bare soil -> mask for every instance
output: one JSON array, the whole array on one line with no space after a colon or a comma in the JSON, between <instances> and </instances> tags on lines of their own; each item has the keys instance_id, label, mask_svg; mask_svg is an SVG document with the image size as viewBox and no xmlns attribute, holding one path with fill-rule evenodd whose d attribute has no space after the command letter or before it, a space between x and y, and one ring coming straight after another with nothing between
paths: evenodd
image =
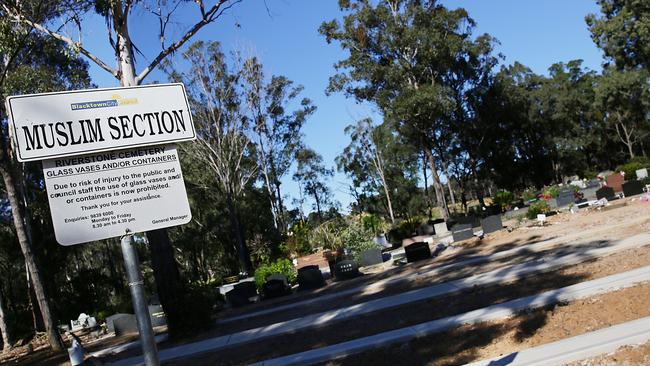
<instances>
[{"instance_id":1,"label":"bare soil","mask_svg":"<svg viewBox=\"0 0 650 366\"><path fill-rule=\"evenodd\" d=\"M568 364L567 366L645 366L650 365L650 342L640 345L628 346L620 347L617 351L612 354L608 354Z\"/></svg>"},{"instance_id":2,"label":"bare soil","mask_svg":"<svg viewBox=\"0 0 650 366\"><path fill-rule=\"evenodd\" d=\"M168 363L170 365L236 365L245 364L330 345L457 314L553 289L618 273L650 264L650 246L627 251L597 260L573 266L559 271L534 276L508 284L488 287L476 288L455 295L428 301L406 305L402 307L373 313L314 329L304 330L269 339L263 340L201 356Z\"/></svg>"},{"instance_id":3,"label":"bare soil","mask_svg":"<svg viewBox=\"0 0 650 366\"><path fill-rule=\"evenodd\" d=\"M513 352L575 336L650 315L650 309L647 305L647 300L650 295L650 284L642 285L575 302L522 313L515 318L499 322L487 322L471 326L463 326L452 331L420 338L407 343L370 350L344 359L331 361L323 364L328 366L341 365L389 365L404 364L438 366L458 365L483 359L508 355ZM625 349L620 356L627 358L631 365L646 365L650 349L647 345L643 348L638 350ZM605 365L597 360L587 365ZM624 364L613 361L617 365Z\"/></svg>"}]
</instances>

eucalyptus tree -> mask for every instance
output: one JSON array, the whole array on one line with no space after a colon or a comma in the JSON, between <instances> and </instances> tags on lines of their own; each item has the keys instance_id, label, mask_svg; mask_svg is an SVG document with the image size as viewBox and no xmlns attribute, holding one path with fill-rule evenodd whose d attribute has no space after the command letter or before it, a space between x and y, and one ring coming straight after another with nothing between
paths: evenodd
<instances>
[{"instance_id":1,"label":"eucalyptus tree","mask_svg":"<svg viewBox=\"0 0 650 366\"><path fill-rule=\"evenodd\" d=\"M42 92L73 88L88 87L89 83L87 64L66 52L59 41L39 35L23 24L13 21L6 9L0 7L0 98L4 100L7 95ZM33 289L50 345L55 350L63 350L63 345L56 327L56 322L44 282L44 277L31 231L31 222L29 200L25 194L24 167L15 160L14 152L10 144L5 106L3 102L0 106L0 116L2 132L0 139L0 172L2 176L6 195L11 207L12 218L17 238L23 254L29 279ZM26 9L26 13L32 17L44 20L49 19L57 13L47 3L37 7Z\"/></svg>"},{"instance_id":2,"label":"eucalyptus tree","mask_svg":"<svg viewBox=\"0 0 650 366\"><path fill-rule=\"evenodd\" d=\"M312 149L308 148L302 148L296 155L296 160L297 166L296 171L293 176L294 181L298 182L301 190L304 194L314 199L314 208L316 209L319 220L323 220L323 211L326 206L331 206L332 202L332 194L325 180L333 176L333 170L325 167L322 157Z\"/></svg>"},{"instance_id":3,"label":"eucalyptus tree","mask_svg":"<svg viewBox=\"0 0 650 366\"><path fill-rule=\"evenodd\" d=\"M644 69L619 71L613 68L606 68L598 83L596 91L596 102L598 106L604 113L604 120L608 127L615 132L619 139L625 146L630 159L635 157L640 142L648 136L648 116L650 112L650 91L648 87L650 79L650 73Z\"/></svg>"},{"instance_id":4,"label":"eucalyptus tree","mask_svg":"<svg viewBox=\"0 0 650 366\"><path fill-rule=\"evenodd\" d=\"M247 115L244 100L246 96L242 86L243 79L242 61L237 59L233 62L236 66L231 69L227 64L226 57L222 51L218 42L205 43L200 41L191 45L181 56L189 63L189 69L183 73L175 73L175 78L184 82L190 95L197 133L197 139L195 143L186 148L186 152L205 163L205 167L211 170L215 178L215 186L225 199L227 204L232 232L234 238L241 272L251 273L251 262L240 217L238 204L248 184L256 178L257 170L255 146L249 137L253 122Z\"/></svg>"},{"instance_id":5,"label":"eucalyptus tree","mask_svg":"<svg viewBox=\"0 0 650 366\"><path fill-rule=\"evenodd\" d=\"M214 22L241 0L216 0L211 4L201 0L190 2L179 0L168 1L154 0L141 1L125 0L103 1L105 0L61 1L44 2L33 0L0 0L0 8L8 19L30 27L34 30L64 43L66 51L82 55L118 80L122 86L140 85L144 80L162 61L181 47L207 25ZM148 232L150 254L160 300L168 316L170 331L175 335L182 325L182 301L184 292L173 250L166 229ZM89 21L91 12L97 14L105 19L107 40L115 56L115 66L110 66L111 62L104 60L91 49L88 43L83 41L82 35ZM152 43L159 42L160 46L150 57L143 55L146 64L137 72L135 52L142 52L135 46L134 35L130 30L130 26L133 21L138 21L146 16L157 23L159 27L146 34L138 34L143 42ZM180 36L172 40L170 35L171 25L179 24L180 12L193 6L195 15L183 19L189 19L189 25L185 26ZM44 4L48 7L51 18L46 18L34 16L32 9L40 9ZM76 39L71 34L79 35Z\"/></svg>"},{"instance_id":6,"label":"eucalyptus tree","mask_svg":"<svg viewBox=\"0 0 650 366\"><path fill-rule=\"evenodd\" d=\"M344 14L342 24L337 20L325 22L320 26L320 33L325 36L327 42L337 41L347 53L347 57L334 65L338 73L331 77L328 92L342 91L360 101L369 101L377 104L387 119L396 121L399 131L412 144L422 149L426 155L431 170L438 206L444 218L448 218L447 204L439 173L444 169L438 152L446 150L454 120L462 124L459 113L466 117L462 99L474 77L490 69L493 63L490 54L494 40L488 34L473 38L474 22L464 9L449 10L435 1L403 0L370 2L361 0L339 1L339 5Z\"/></svg>"},{"instance_id":7,"label":"eucalyptus tree","mask_svg":"<svg viewBox=\"0 0 650 366\"><path fill-rule=\"evenodd\" d=\"M614 63L618 69L625 69L644 68L650 72L650 3L645 0L597 0L601 10L601 15L591 14L586 17L586 21L594 41L604 52L607 60Z\"/></svg>"},{"instance_id":8,"label":"eucalyptus tree","mask_svg":"<svg viewBox=\"0 0 650 366\"><path fill-rule=\"evenodd\" d=\"M243 72L245 84L245 96L248 103L250 117L253 123L253 131L257 145L258 159L270 202L275 225L282 233L286 228L286 220L284 211L283 196L281 190L281 180L288 172L294 160L295 155L302 147L303 136L302 127L316 109L309 98L299 97L305 87L301 85L296 85L286 77L274 75L269 80L265 79L263 67L256 58L250 58L244 62ZM296 109L291 110L294 105Z\"/></svg>"}]
</instances>

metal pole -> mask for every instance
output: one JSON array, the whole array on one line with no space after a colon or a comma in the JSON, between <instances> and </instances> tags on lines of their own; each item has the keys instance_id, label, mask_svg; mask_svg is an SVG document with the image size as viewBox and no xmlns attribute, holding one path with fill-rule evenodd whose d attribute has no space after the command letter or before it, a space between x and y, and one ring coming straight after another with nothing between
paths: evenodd
<instances>
[{"instance_id":1,"label":"metal pole","mask_svg":"<svg viewBox=\"0 0 650 366\"><path fill-rule=\"evenodd\" d=\"M132 234L126 234L121 239L121 246L127 274L136 319L144 356L145 365L150 366L159 366L159 360L156 342L155 341L149 312L145 296L144 285L139 267L139 261L137 253L133 245L133 238Z\"/></svg>"}]
</instances>

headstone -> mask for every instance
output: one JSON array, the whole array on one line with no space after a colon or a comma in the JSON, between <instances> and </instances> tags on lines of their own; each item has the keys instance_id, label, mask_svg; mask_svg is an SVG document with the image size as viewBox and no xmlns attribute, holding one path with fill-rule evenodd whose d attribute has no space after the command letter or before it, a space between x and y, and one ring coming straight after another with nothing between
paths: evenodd
<instances>
[{"instance_id":1,"label":"headstone","mask_svg":"<svg viewBox=\"0 0 650 366\"><path fill-rule=\"evenodd\" d=\"M549 208L550 208L554 209L558 207L557 200L556 198L552 198L546 201L548 202Z\"/></svg>"},{"instance_id":2,"label":"headstone","mask_svg":"<svg viewBox=\"0 0 650 366\"><path fill-rule=\"evenodd\" d=\"M481 220L481 224L482 228L484 234L486 234L497 231L502 229L503 227L501 216L502 215L494 215L484 218L486 219Z\"/></svg>"},{"instance_id":3,"label":"headstone","mask_svg":"<svg viewBox=\"0 0 650 366\"><path fill-rule=\"evenodd\" d=\"M598 200L604 198L608 200L611 200L615 195L614 189L613 188L608 186L605 186L596 191L596 196Z\"/></svg>"},{"instance_id":4,"label":"headstone","mask_svg":"<svg viewBox=\"0 0 650 366\"><path fill-rule=\"evenodd\" d=\"M434 227L435 235L439 237L448 233L449 231L447 227L447 223L443 221L442 222L436 223L435 222Z\"/></svg>"},{"instance_id":5,"label":"headstone","mask_svg":"<svg viewBox=\"0 0 650 366\"><path fill-rule=\"evenodd\" d=\"M149 311L152 324L153 327L162 326L163 326L167 324L167 320L163 309L161 305L157 304L158 305L149 305L148 308Z\"/></svg>"},{"instance_id":6,"label":"headstone","mask_svg":"<svg viewBox=\"0 0 650 366\"><path fill-rule=\"evenodd\" d=\"M589 181L588 181L585 188L599 188L600 186L600 181L597 179L593 179Z\"/></svg>"},{"instance_id":7,"label":"headstone","mask_svg":"<svg viewBox=\"0 0 650 366\"><path fill-rule=\"evenodd\" d=\"M121 314L124 316L117 317L113 320L113 324L115 336L119 336L125 334L138 333L137 322L135 315L131 314Z\"/></svg>"},{"instance_id":8,"label":"headstone","mask_svg":"<svg viewBox=\"0 0 650 366\"><path fill-rule=\"evenodd\" d=\"M353 260L344 260L337 263L335 267L335 276L337 280L344 280L354 278L360 275L358 264Z\"/></svg>"},{"instance_id":9,"label":"headstone","mask_svg":"<svg viewBox=\"0 0 650 366\"><path fill-rule=\"evenodd\" d=\"M622 185L624 181L624 177L619 173L614 173L606 178L606 180L607 186L611 187L614 191L615 192L621 192L622 190Z\"/></svg>"},{"instance_id":10,"label":"headstone","mask_svg":"<svg viewBox=\"0 0 650 366\"><path fill-rule=\"evenodd\" d=\"M458 224L453 227L452 228L452 234L454 242L456 242L473 238L473 234L472 225L470 224Z\"/></svg>"},{"instance_id":11,"label":"headstone","mask_svg":"<svg viewBox=\"0 0 650 366\"><path fill-rule=\"evenodd\" d=\"M96 326L97 324L95 317L91 317L84 313L81 313L78 318L77 320L71 320L71 330L74 331L80 330L86 328L92 328Z\"/></svg>"},{"instance_id":12,"label":"headstone","mask_svg":"<svg viewBox=\"0 0 650 366\"><path fill-rule=\"evenodd\" d=\"M254 282L249 281L245 281L247 282L242 282L234 286L233 289L226 293L226 298L233 307L237 307L249 304L251 303L251 298L257 295L257 293Z\"/></svg>"},{"instance_id":13,"label":"headstone","mask_svg":"<svg viewBox=\"0 0 650 366\"><path fill-rule=\"evenodd\" d=\"M308 265L298 269L298 274L297 279L299 286L299 290L314 289L325 285L325 281L322 273L317 265Z\"/></svg>"},{"instance_id":14,"label":"headstone","mask_svg":"<svg viewBox=\"0 0 650 366\"><path fill-rule=\"evenodd\" d=\"M636 171L636 175L638 180L644 179L648 177L648 170L645 168L637 170Z\"/></svg>"},{"instance_id":15,"label":"headstone","mask_svg":"<svg viewBox=\"0 0 650 366\"><path fill-rule=\"evenodd\" d=\"M424 242L414 243L409 245L405 247L405 253L407 260L409 263L417 261L431 258L431 252L428 244Z\"/></svg>"},{"instance_id":16,"label":"headstone","mask_svg":"<svg viewBox=\"0 0 650 366\"><path fill-rule=\"evenodd\" d=\"M586 185L585 181L581 180L574 180L569 183L569 184L575 186L576 186L582 189L582 188L586 188L587 185Z\"/></svg>"},{"instance_id":17,"label":"headstone","mask_svg":"<svg viewBox=\"0 0 650 366\"><path fill-rule=\"evenodd\" d=\"M274 298L283 296L287 295L291 293L291 288L288 284L286 276L282 274L274 274L267 277L267 279L263 286L263 293L265 298Z\"/></svg>"},{"instance_id":18,"label":"headstone","mask_svg":"<svg viewBox=\"0 0 650 366\"><path fill-rule=\"evenodd\" d=\"M114 323L115 320L122 317L132 315L130 314L120 313L109 316L105 320L107 327L107 329L109 333L113 333L115 332Z\"/></svg>"},{"instance_id":19,"label":"headstone","mask_svg":"<svg viewBox=\"0 0 650 366\"><path fill-rule=\"evenodd\" d=\"M383 263L382 254L380 249L371 249L362 252L360 256L360 261L362 267L375 265Z\"/></svg>"},{"instance_id":20,"label":"headstone","mask_svg":"<svg viewBox=\"0 0 650 366\"><path fill-rule=\"evenodd\" d=\"M561 190L558 195L556 199L556 201L557 207L561 207L574 203L575 198L573 190Z\"/></svg>"},{"instance_id":21,"label":"headstone","mask_svg":"<svg viewBox=\"0 0 650 366\"><path fill-rule=\"evenodd\" d=\"M638 180L633 180L627 182L622 185L623 192L625 196L625 197L629 197L641 194L643 193L644 183Z\"/></svg>"},{"instance_id":22,"label":"headstone","mask_svg":"<svg viewBox=\"0 0 650 366\"><path fill-rule=\"evenodd\" d=\"M440 218L439 219L431 220L429 220L429 224L431 225L435 225L440 223L444 223L445 221L444 219Z\"/></svg>"}]
</instances>

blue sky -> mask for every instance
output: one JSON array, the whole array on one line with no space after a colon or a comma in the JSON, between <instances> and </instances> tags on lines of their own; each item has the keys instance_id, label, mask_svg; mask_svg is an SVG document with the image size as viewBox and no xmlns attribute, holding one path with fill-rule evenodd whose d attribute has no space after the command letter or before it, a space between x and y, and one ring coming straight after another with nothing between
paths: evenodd
<instances>
[{"instance_id":1,"label":"blue sky","mask_svg":"<svg viewBox=\"0 0 650 366\"><path fill-rule=\"evenodd\" d=\"M266 74L284 75L305 87L303 95L312 99L318 109L305 126L306 143L323 156L326 163L333 167L335 158L350 141L343 132L344 127L356 120L368 116L379 117L371 105L357 103L339 94L326 96L324 92L329 78L334 73L333 64L346 56L336 44L327 44L317 31L321 22L341 16L336 0L266 0L267 9L262 0L244 0L216 22L204 28L195 39L214 40L221 42L224 50L240 50L258 57L264 65ZM469 1L447 0L440 2L449 8L464 7L477 23L476 34L489 33L501 42L498 52L505 55L505 65L517 61L528 66L535 72L545 74L548 67L555 62L583 59L586 67L599 71L603 56L592 42L584 18L587 14L599 12L595 1L583 0L555 0L533 1L509 0L475 0ZM160 51L160 44L156 38L157 24L148 19L146 12L140 11L129 25L137 46L144 55L136 67L140 69ZM84 43L112 66L114 62L107 41L105 26L101 18L91 18L83 36ZM347 193L348 180L341 174L336 174L330 183L336 199L346 208L351 199ZM179 37L197 15L189 2L186 10L179 14L178 22L170 25L171 35ZM91 74L95 83L100 87L117 86L118 82L101 69L91 64ZM288 176L284 181L285 193L297 197L297 187ZM166 81L160 73L152 73L144 82Z\"/></svg>"}]
</instances>

